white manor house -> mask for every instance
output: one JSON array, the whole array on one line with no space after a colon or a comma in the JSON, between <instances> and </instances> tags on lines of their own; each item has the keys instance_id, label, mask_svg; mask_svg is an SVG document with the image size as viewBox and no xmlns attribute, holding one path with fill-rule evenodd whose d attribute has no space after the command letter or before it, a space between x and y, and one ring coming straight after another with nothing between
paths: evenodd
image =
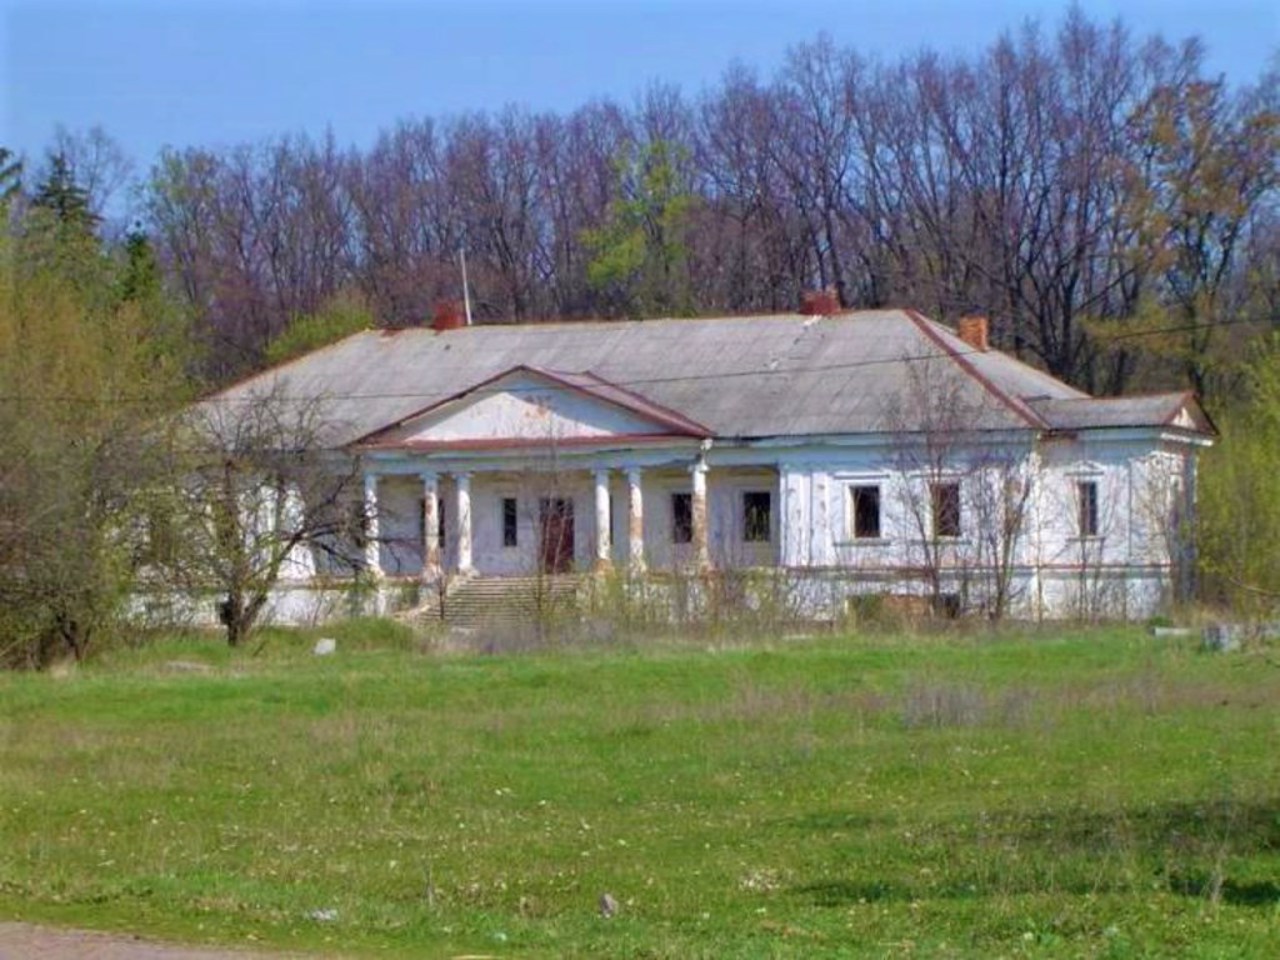
<instances>
[{"instance_id":1,"label":"white manor house","mask_svg":"<svg viewBox=\"0 0 1280 960\"><path fill-rule=\"evenodd\" d=\"M1191 566L1186 534L1193 515L1196 453L1212 441L1213 426L1190 393L1096 399L989 346L985 318L965 318L956 332L911 310L829 311L814 297L808 313L717 318L467 326L447 310L428 328L364 332L249 379L204 402L238 403L267 392L322 404L325 448L364 479L353 491L368 520L356 552L362 578L380 585L385 601L417 582L449 592L477 579L599 572L652 583L679 576L715 577L751 570L792 583L811 614L833 614L857 594L927 597L952 609L1033 618L1095 614L1134 618L1152 615L1185 587ZM275 616L299 620L343 571L301 547L286 566Z\"/></svg>"}]
</instances>

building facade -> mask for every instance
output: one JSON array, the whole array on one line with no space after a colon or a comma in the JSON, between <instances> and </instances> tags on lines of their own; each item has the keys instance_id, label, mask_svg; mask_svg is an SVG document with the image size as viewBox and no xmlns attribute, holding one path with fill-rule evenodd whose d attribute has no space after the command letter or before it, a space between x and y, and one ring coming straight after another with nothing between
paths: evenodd
<instances>
[{"instance_id":1,"label":"building facade","mask_svg":"<svg viewBox=\"0 0 1280 960\"><path fill-rule=\"evenodd\" d=\"M805 612L828 616L865 593L922 597L954 609L1029 617L1150 616L1185 588L1191 562L1188 532L1194 509L1196 453L1212 439L1212 426L1190 394L1094 399L988 346L985 321L969 317L956 332L910 311L888 311L632 322L460 327L362 333L251 380L205 402L240 401L266 390L323 401L332 452L360 465L365 523L359 558L364 573L381 584L425 583L444 587L470 578L609 571L635 577L708 576L751 569L787 578ZM319 555L290 563L296 611L312 579L342 574Z\"/></svg>"}]
</instances>

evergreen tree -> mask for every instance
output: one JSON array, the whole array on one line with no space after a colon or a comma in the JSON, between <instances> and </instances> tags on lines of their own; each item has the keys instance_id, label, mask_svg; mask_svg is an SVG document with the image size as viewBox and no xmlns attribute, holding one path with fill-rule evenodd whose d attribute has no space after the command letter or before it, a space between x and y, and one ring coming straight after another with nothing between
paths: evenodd
<instances>
[{"instance_id":1,"label":"evergreen tree","mask_svg":"<svg viewBox=\"0 0 1280 960\"><path fill-rule=\"evenodd\" d=\"M18 193L21 187L22 162L8 149L0 146L0 207L4 207L11 202Z\"/></svg>"},{"instance_id":2,"label":"evergreen tree","mask_svg":"<svg viewBox=\"0 0 1280 960\"><path fill-rule=\"evenodd\" d=\"M45 178L36 189L32 202L34 206L51 212L60 225L90 234L96 228L102 219L91 210L89 192L77 183L73 170L65 154L55 153L49 157L49 170Z\"/></svg>"}]
</instances>

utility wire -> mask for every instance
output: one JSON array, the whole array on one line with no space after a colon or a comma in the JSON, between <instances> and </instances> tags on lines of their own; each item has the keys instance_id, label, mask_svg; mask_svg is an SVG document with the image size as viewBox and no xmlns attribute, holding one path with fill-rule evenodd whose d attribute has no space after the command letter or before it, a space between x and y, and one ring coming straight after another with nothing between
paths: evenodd
<instances>
[{"instance_id":1,"label":"utility wire","mask_svg":"<svg viewBox=\"0 0 1280 960\"><path fill-rule=\"evenodd\" d=\"M696 373L615 380L602 380L602 386L630 387L691 381L725 380L767 376L833 372L883 365L990 355L993 351L961 350L876 358L822 365L787 366L781 357L774 366L746 370ZM427 401L461 395L474 396L502 393L542 393L545 387L469 389L458 390L375 391L352 393L325 393L304 397L283 395L273 398L283 402L302 401L416 399ZM0 402L12 403L30 401L79 403L89 405L163 402L168 397L150 396L102 398L76 397L65 394L0 395ZM242 403L259 403L271 395L258 393L244 396L223 396L226 392L246 386L253 380L270 376L277 371L268 368L237 384L193 402ZM1186 324L1117 334L1106 337L1107 342L1205 329L1206 324ZM1214 323L1213 328L1258 323L1255 319L1237 318ZM549 373L578 375L583 371L563 371L544 368ZM994 352L1020 363L1024 362L1001 351ZM1048 372L1032 367L1036 372L1052 377Z\"/></svg>"}]
</instances>

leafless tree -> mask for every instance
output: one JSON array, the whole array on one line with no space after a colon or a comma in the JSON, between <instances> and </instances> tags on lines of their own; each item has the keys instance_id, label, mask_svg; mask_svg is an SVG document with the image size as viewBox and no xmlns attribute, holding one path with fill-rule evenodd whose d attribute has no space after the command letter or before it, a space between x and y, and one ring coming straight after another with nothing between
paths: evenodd
<instances>
[{"instance_id":1,"label":"leafless tree","mask_svg":"<svg viewBox=\"0 0 1280 960\"><path fill-rule=\"evenodd\" d=\"M1015 574L1023 555L1037 468L1034 433L1027 429L992 430L992 406L984 396L975 400L949 359L909 363L905 388L885 410L893 435L892 461L897 475L898 502L908 524L907 558L923 579L935 612L953 613L978 605L993 619L1004 618L1016 597Z\"/></svg>"},{"instance_id":2,"label":"leafless tree","mask_svg":"<svg viewBox=\"0 0 1280 960\"><path fill-rule=\"evenodd\" d=\"M203 403L185 417L186 441L174 472L173 501L177 544L160 571L163 583L198 595L212 592L220 598L218 610L230 646L242 644L267 608L282 577L309 577L318 572L360 573L364 564L363 548L374 520L360 496L360 472L355 459L327 451L325 441L326 418L323 400L298 401L278 390Z\"/></svg>"}]
</instances>

